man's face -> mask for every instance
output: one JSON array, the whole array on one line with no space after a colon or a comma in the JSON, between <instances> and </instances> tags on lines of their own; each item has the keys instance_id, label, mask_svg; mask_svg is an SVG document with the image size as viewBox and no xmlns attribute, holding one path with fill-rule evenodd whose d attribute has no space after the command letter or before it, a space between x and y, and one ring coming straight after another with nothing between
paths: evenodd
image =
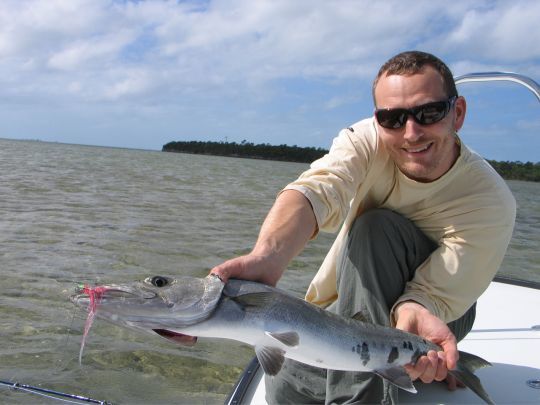
<instances>
[{"instance_id":1,"label":"man's face","mask_svg":"<svg viewBox=\"0 0 540 405\"><path fill-rule=\"evenodd\" d=\"M409 115L406 123L402 128L394 129L389 129L382 127L377 123L378 132L383 143L400 171L410 178L422 182L431 182L445 174L452 166L459 155L459 149L454 134L463 124L466 108L465 100L460 96L446 117L440 121L429 125L422 125L418 123ZM432 102L449 99L444 89L442 76L432 67L428 66L417 74L405 76L401 75L381 76L375 90L376 108L410 108Z\"/></svg>"}]
</instances>

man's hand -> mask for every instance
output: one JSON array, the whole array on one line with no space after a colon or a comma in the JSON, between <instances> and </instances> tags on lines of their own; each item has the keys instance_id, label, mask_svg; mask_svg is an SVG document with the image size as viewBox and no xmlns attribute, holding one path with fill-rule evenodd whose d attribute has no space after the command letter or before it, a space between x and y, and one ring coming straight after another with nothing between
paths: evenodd
<instances>
[{"instance_id":1,"label":"man's hand","mask_svg":"<svg viewBox=\"0 0 540 405\"><path fill-rule=\"evenodd\" d=\"M249 254L231 259L213 268L210 273L218 276L225 284L230 278L234 278L255 281L274 286L276 285L283 271L282 269L276 268L271 268L272 261L267 259L268 258L251 253Z\"/></svg>"},{"instance_id":2,"label":"man's hand","mask_svg":"<svg viewBox=\"0 0 540 405\"><path fill-rule=\"evenodd\" d=\"M437 317L432 314L423 306L413 301L407 301L398 305L395 311L396 324L396 328L418 335L442 347L443 351L436 352L432 350L425 355L419 358L415 365L409 365L405 366L406 370L413 381L419 379L425 383L430 383L433 381L442 381L448 378L449 389L455 388L457 381L448 375L448 370L452 370L456 367L459 356L457 348L457 340L446 324Z\"/></svg>"}]
</instances>

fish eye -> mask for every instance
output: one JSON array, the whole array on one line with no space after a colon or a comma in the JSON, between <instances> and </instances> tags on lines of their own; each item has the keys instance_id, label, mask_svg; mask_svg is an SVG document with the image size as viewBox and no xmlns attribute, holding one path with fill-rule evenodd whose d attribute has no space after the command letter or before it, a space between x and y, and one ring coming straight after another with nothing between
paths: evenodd
<instances>
[{"instance_id":1,"label":"fish eye","mask_svg":"<svg viewBox=\"0 0 540 405\"><path fill-rule=\"evenodd\" d=\"M150 283L154 286L159 288L164 287L169 284L169 280L165 277L161 276L155 276L150 279Z\"/></svg>"}]
</instances>

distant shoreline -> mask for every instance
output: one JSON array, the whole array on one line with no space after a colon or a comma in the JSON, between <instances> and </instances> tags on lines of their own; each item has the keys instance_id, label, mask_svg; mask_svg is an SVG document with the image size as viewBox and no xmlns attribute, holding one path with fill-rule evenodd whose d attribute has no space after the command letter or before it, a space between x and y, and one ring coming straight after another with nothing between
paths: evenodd
<instances>
[{"instance_id":1,"label":"distant shoreline","mask_svg":"<svg viewBox=\"0 0 540 405\"><path fill-rule=\"evenodd\" d=\"M167 152L175 152L206 155L245 158L303 163L310 163L318 159L328 153L328 150L321 148L291 146L285 145L255 144L244 141L240 144L233 142L174 141L168 143L163 146L162 151ZM499 161L491 160L487 160L494 169L506 180L520 180L525 181L540 182L540 163Z\"/></svg>"},{"instance_id":2,"label":"distant shoreline","mask_svg":"<svg viewBox=\"0 0 540 405\"><path fill-rule=\"evenodd\" d=\"M162 151L167 152L175 152L208 155L245 158L303 163L310 163L329 152L322 148L292 146L284 145L255 144L244 141L241 144L225 142L179 141L177 142L170 142L163 146Z\"/></svg>"}]
</instances>

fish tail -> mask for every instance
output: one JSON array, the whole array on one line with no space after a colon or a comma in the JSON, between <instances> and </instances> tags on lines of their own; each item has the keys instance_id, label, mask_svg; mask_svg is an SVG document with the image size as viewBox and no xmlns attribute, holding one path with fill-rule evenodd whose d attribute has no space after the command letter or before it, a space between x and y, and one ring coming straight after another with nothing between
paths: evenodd
<instances>
[{"instance_id":1,"label":"fish tail","mask_svg":"<svg viewBox=\"0 0 540 405\"><path fill-rule=\"evenodd\" d=\"M449 373L455 377L474 392L488 404L495 404L483 387L479 378L473 373L478 369L491 366L491 363L475 355L465 352L459 351L459 360L456 369L448 371Z\"/></svg>"}]
</instances>

